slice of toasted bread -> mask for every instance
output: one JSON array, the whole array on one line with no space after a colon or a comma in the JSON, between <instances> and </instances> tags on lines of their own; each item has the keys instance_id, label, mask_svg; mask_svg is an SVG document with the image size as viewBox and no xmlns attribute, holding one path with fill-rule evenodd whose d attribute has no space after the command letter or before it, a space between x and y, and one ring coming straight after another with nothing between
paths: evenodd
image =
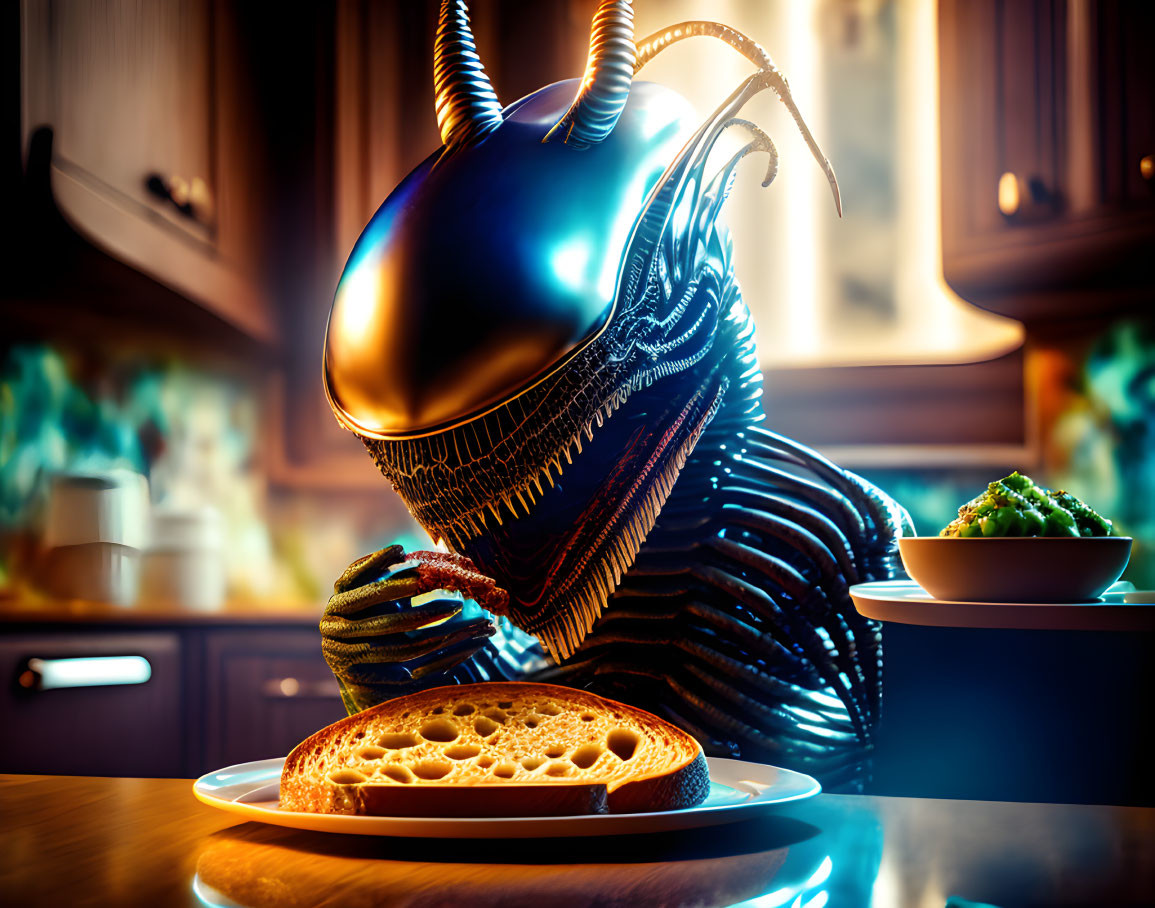
<instances>
[{"instance_id":1,"label":"slice of toasted bread","mask_svg":"<svg viewBox=\"0 0 1155 908\"><path fill-rule=\"evenodd\" d=\"M287 758L281 778L280 805L283 810L389 816L489 817L571 815L608 812L621 813L678 809L702 803L709 790L708 768L699 743L684 731L643 710L582 691L548 684L495 682L437 688L394 699L328 726L299 744Z\"/></svg>"}]
</instances>

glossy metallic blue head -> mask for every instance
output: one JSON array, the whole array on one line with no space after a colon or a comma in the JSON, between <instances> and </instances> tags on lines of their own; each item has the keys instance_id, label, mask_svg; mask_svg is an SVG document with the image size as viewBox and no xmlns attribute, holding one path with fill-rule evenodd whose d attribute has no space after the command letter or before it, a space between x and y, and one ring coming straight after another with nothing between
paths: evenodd
<instances>
[{"instance_id":1,"label":"glossy metallic blue head","mask_svg":"<svg viewBox=\"0 0 1155 908\"><path fill-rule=\"evenodd\" d=\"M615 309L623 254L646 199L697 125L691 107L675 92L651 83L635 83L611 133L597 144L583 149L544 139L569 109L580 82L574 79L544 88L505 109L502 122L473 144L443 147L412 172L379 208L355 246L338 287L326 340L325 375L330 401L342 422L359 434L381 438L427 433L469 419L515 395L561 366L604 327Z\"/></svg>"},{"instance_id":2,"label":"glossy metallic blue head","mask_svg":"<svg viewBox=\"0 0 1155 908\"><path fill-rule=\"evenodd\" d=\"M603 328L614 312L622 253L646 198L693 129L690 107L673 92L653 85L631 86L634 63L632 12L626 0L604 0L594 20L586 77L546 87L502 111L476 54L463 0L443 0L435 53L436 105L444 146L407 177L376 213L353 250L339 285L329 323L324 364L327 394L340 421L363 437L385 439L427 434L474 418L525 390L560 366Z\"/></svg>"}]
</instances>

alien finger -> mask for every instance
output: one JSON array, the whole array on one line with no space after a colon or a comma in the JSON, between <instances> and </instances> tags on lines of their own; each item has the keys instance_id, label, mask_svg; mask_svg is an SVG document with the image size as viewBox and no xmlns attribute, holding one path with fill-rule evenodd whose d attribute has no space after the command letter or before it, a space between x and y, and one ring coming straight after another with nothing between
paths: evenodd
<instances>
[{"instance_id":1,"label":"alien finger","mask_svg":"<svg viewBox=\"0 0 1155 908\"><path fill-rule=\"evenodd\" d=\"M378 579L383 570L403 560L405 556L401 545L392 545L377 552L364 556L350 564L334 583L334 593L342 593L363 585L366 581Z\"/></svg>"},{"instance_id":2,"label":"alien finger","mask_svg":"<svg viewBox=\"0 0 1155 908\"><path fill-rule=\"evenodd\" d=\"M380 663L400 663L413 661L441 650L447 650L463 641L488 639L494 632L492 624L486 619L478 619L453 625L444 625L393 641L386 643L374 640L353 643L330 639L322 639L322 652L330 666L347 671L351 666Z\"/></svg>"},{"instance_id":3,"label":"alien finger","mask_svg":"<svg viewBox=\"0 0 1155 908\"><path fill-rule=\"evenodd\" d=\"M442 622L460 613L465 605L460 599L440 599L420 605L404 608L385 614L376 614L354 620L340 615L327 615L320 621L320 630L323 637L341 639L379 636L413 631Z\"/></svg>"},{"instance_id":4,"label":"alien finger","mask_svg":"<svg viewBox=\"0 0 1155 908\"><path fill-rule=\"evenodd\" d=\"M470 638L462 641L449 648L441 655L434 659L413 668L413 676L415 680L421 680L434 676L438 673L451 669L470 659L486 646L487 641L483 639Z\"/></svg>"},{"instance_id":5,"label":"alien finger","mask_svg":"<svg viewBox=\"0 0 1155 908\"><path fill-rule=\"evenodd\" d=\"M340 615L345 616L356 613L372 606L393 600L405 600L432 590L416 572L405 572L400 575L369 583L345 592L335 594L330 599L325 611L326 616Z\"/></svg>"}]
</instances>

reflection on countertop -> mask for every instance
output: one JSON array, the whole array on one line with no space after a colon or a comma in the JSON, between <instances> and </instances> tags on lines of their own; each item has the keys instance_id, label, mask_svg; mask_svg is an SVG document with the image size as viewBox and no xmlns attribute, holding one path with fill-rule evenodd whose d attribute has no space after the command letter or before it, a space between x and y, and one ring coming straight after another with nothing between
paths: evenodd
<instances>
[{"instance_id":1,"label":"reflection on countertop","mask_svg":"<svg viewBox=\"0 0 1155 908\"><path fill-rule=\"evenodd\" d=\"M258 908L320 904L619 905L742 905L748 908L858 906L1064 905L1147 904L1155 894L1150 842L1155 829L1155 811L1079 806L828 796L783 809L781 815L709 830L594 840L485 841L435 841L334 836L243 824L211 835L199 855L194 886L204 904Z\"/></svg>"},{"instance_id":2,"label":"reflection on countertop","mask_svg":"<svg viewBox=\"0 0 1155 908\"><path fill-rule=\"evenodd\" d=\"M206 904L263 908L317 904L368 905L403 903L461 905L730 905L768 896L757 904L784 905L805 891L818 892L832 862L823 850L821 829L790 817L773 817L719 828L626 837L537 840L454 840L392 839L293 831L246 822L209 836L197 862L194 888Z\"/></svg>"},{"instance_id":3,"label":"reflection on countertop","mask_svg":"<svg viewBox=\"0 0 1155 908\"><path fill-rule=\"evenodd\" d=\"M196 802L186 780L0 776L0 814L21 822L0 824L0 886L6 905L104 904L277 906L402 904L489 905L734 905L812 908L991 905L1104 906L1155 903L1155 809L821 794L762 820L676 834L522 841L405 839L319 834L249 823Z\"/></svg>"}]
</instances>

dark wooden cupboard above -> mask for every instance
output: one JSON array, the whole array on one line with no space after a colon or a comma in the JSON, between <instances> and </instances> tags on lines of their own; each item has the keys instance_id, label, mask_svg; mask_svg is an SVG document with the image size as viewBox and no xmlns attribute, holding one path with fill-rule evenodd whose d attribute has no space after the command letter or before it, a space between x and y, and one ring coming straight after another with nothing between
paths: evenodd
<instances>
[{"instance_id":1,"label":"dark wooden cupboard above","mask_svg":"<svg viewBox=\"0 0 1155 908\"><path fill-rule=\"evenodd\" d=\"M943 220L942 231L944 277L961 296L985 308L1030 322L1071 316L1100 317L1151 306L1155 285L1150 263L1155 247L1155 59L1151 49L1155 4L1101 0L939 0Z\"/></svg>"},{"instance_id":2,"label":"dark wooden cupboard above","mask_svg":"<svg viewBox=\"0 0 1155 908\"><path fill-rule=\"evenodd\" d=\"M211 0L181 0L152 4L113 0L73 3L28 0L21 4L21 136L25 155L38 128L52 129L51 189L54 202L74 230L104 251L198 304L259 343L275 343L279 328L264 274L267 258L261 221L265 200L257 116L231 5Z\"/></svg>"}]
</instances>

